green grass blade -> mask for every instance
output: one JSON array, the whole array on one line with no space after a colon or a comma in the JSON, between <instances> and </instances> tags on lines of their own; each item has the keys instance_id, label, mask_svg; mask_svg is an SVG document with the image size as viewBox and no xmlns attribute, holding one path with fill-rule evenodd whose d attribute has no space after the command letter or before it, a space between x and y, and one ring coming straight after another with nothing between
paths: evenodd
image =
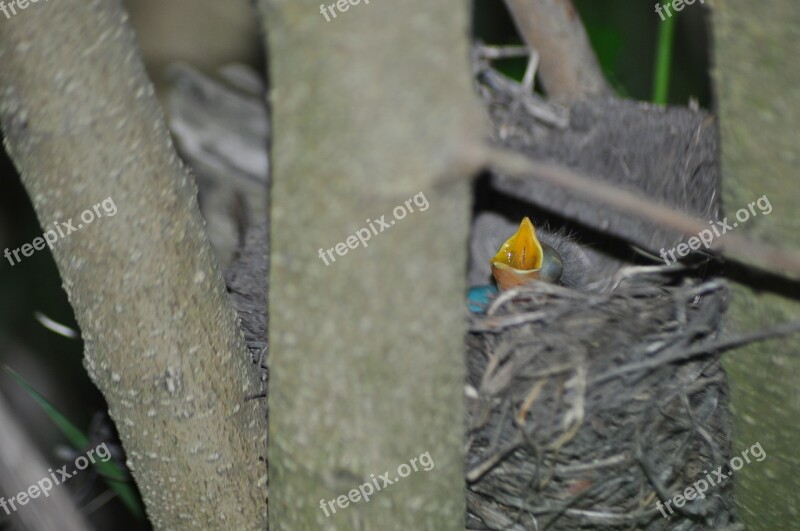
<instances>
[{"instance_id":1,"label":"green grass blade","mask_svg":"<svg viewBox=\"0 0 800 531\"><path fill-rule=\"evenodd\" d=\"M62 414L45 398L17 373L6 365L5 369L14 379L34 400L43 409L74 447L78 449L86 448L89 443L89 438ZM132 514L142 520L144 515L135 490L127 483L114 463L110 461L97 461L92 463L112 490L116 493Z\"/></svg>"},{"instance_id":2,"label":"green grass blade","mask_svg":"<svg viewBox=\"0 0 800 531\"><path fill-rule=\"evenodd\" d=\"M84 448L89 442L89 438L80 430L76 427L14 370L6 366L5 368L15 380L45 411L75 448Z\"/></svg>"},{"instance_id":3,"label":"green grass blade","mask_svg":"<svg viewBox=\"0 0 800 531\"><path fill-rule=\"evenodd\" d=\"M652 99L655 103L663 105L667 103L669 90L671 64L673 48L676 17L674 12L673 14L660 23L654 70L653 91Z\"/></svg>"}]
</instances>

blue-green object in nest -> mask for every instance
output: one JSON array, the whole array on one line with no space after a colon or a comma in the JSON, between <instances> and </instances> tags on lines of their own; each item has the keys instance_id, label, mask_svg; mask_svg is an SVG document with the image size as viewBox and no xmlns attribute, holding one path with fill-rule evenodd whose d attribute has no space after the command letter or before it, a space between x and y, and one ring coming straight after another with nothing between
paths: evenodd
<instances>
[{"instance_id":1,"label":"blue-green object in nest","mask_svg":"<svg viewBox=\"0 0 800 531\"><path fill-rule=\"evenodd\" d=\"M486 308L493 297L498 293L498 289L493 285L481 285L469 288L467 295L468 308L471 312L481 314L485 313Z\"/></svg>"}]
</instances>

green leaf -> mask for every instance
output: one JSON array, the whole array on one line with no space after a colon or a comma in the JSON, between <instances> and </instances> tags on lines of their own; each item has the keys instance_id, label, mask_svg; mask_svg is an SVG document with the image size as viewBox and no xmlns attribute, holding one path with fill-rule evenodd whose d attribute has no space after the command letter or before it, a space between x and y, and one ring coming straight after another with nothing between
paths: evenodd
<instances>
[{"instance_id":1,"label":"green leaf","mask_svg":"<svg viewBox=\"0 0 800 531\"><path fill-rule=\"evenodd\" d=\"M667 103L669 90L672 57L675 25L678 16L673 15L660 23L655 65L654 71L653 92L652 98L655 103L663 105Z\"/></svg>"},{"instance_id":2,"label":"green leaf","mask_svg":"<svg viewBox=\"0 0 800 531\"><path fill-rule=\"evenodd\" d=\"M5 369L15 380L43 409L74 447L79 449L87 447L89 443L89 438L62 414L45 398L17 373L6 365ZM97 461L92 463L109 486L119 497L133 515L139 519L144 519L144 514L139 501L138 496L132 486L128 484L114 463L109 461Z\"/></svg>"}]
</instances>

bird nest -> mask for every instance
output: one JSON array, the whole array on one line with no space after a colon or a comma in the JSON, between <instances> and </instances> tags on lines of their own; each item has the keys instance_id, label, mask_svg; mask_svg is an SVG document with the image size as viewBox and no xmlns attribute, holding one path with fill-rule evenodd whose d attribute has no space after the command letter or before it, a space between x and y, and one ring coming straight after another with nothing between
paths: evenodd
<instances>
[{"instance_id":1,"label":"bird nest","mask_svg":"<svg viewBox=\"0 0 800 531\"><path fill-rule=\"evenodd\" d=\"M648 249L671 248L684 237L622 216L542 183L513 182L496 174L476 190L476 211L500 211L513 221L530 214L531 205L571 230L578 228L588 241L582 248L591 265L570 276L584 282L575 289L543 283L502 293L490 305L485 315L470 317L467 345L467 527L471 529L720 529L735 523L731 487L728 482L710 487L703 497L660 510L656 503L664 503L725 463L731 447L726 377L720 365L721 344L716 340L724 308L725 290L720 280L702 282L663 267L632 267L627 245L621 253L618 241L602 242L596 228L608 227L610 234ZM663 109L617 100L583 102L571 108L566 118L532 95L523 95L490 69L482 69L479 89L495 122L495 138L507 147L539 159L558 162L623 187L703 219L719 219L719 178L713 122L703 113L679 109ZM227 280L232 302L241 316L246 339L264 380L263 396L267 394L266 351L266 289L268 245L266 228L263 224L251 233L240 260L228 270ZM488 241L474 231L471 247L480 250ZM491 222L484 236L494 237L502 225ZM472 261L487 266L489 258L476 253ZM475 278L484 283L489 272L476 270ZM617 274L609 290L605 281Z\"/></svg>"},{"instance_id":2,"label":"bird nest","mask_svg":"<svg viewBox=\"0 0 800 531\"><path fill-rule=\"evenodd\" d=\"M720 364L720 351L729 348L716 341L725 304L725 285L718 280L699 282L662 267L630 267L619 270L612 289L598 294L540 282L502 293L488 307L485 315L471 316L467 341L467 527L471 529L719 529L735 522L730 484L710 487L703 498L664 510L665 518L655 503L668 500L726 462L731 447L726 378ZM265 343L267 233L263 225L249 239L241 258L227 274L231 300L239 312L254 359L262 362Z\"/></svg>"},{"instance_id":3,"label":"bird nest","mask_svg":"<svg viewBox=\"0 0 800 531\"><path fill-rule=\"evenodd\" d=\"M489 306L486 315L471 317L467 346L468 386L467 528L475 529L719 529L734 522L730 485L711 487L704 498L658 510L656 502L668 500L725 463L731 447L727 400L727 385L715 339L719 329L725 298L724 285L718 281L701 282L663 277L663 267L622 269L615 289L602 293L589 293L541 283L503 293Z\"/></svg>"}]
</instances>

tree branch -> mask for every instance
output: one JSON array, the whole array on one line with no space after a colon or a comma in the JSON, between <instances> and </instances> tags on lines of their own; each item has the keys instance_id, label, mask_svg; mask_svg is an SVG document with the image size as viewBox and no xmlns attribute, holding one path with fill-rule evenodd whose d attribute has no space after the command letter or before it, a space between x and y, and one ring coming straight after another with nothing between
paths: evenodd
<instances>
[{"instance_id":1,"label":"tree branch","mask_svg":"<svg viewBox=\"0 0 800 531\"><path fill-rule=\"evenodd\" d=\"M194 181L174 152L157 102L135 50L134 39L119 0L65 0L35 4L0 26L0 111L6 146L19 171L44 230L50 230L69 219L76 231L58 238L52 251L85 341L85 367L107 400L152 523L157 528L206 528L263 529L266 522L266 472L262 461L266 443L265 414L261 401L244 402L245 396L259 392L259 383L207 239L197 205Z\"/></svg>"},{"instance_id":2,"label":"tree branch","mask_svg":"<svg viewBox=\"0 0 800 531\"><path fill-rule=\"evenodd\" d=\"M485 136L486 122L470 80L467 1L463 0L417 0L361 3L325 18L314 0L260 0L268 43L274 132L269 315L270 337L270 521L274 528L399 529L464 529L464 297L470 188L464 176L477 170L475 164L461 164L463 150ZM436 464L433 469L412 474L375 493L371 502L350 503L327 516L320 504L347 495L352 490L387 472L393 481L398 467L426 452ZM370 240L341 254L343 242L365 226ZM383 216L390 227L374 234L368 226ZM436 185L447 174L462 176L446 185ZM320 249L334 253L326 265L318 254Z\"/></svg>"},{"instance_id":3,"label":"tree branch","mask_svg":"<svg viewBox=\"0 0 800 531\"><path fill-rule=\"evenodd\" d=\"M497 171L518 178L532 178L545 181L616 209L659 224L687 235L694 235L709 228L708 221L702 221L676 210L664 206L620 188L587 178L565 167L535 161L516 152L494 147L485 147L483 151L487 165ZM725 256L728 260L800 280L800 254L793 250L760 244L736 234L724 234L712 241L711 248ZM472 153L479 153L480 149L473 149ZM658 250L648 249L656 254Z\"/></svg>"},{"instance_id":4,"label":"tree branch","mask_svg":"<svg viewBox=\"0 0 800 531\"><path fill-rule=\"evenodd\" d=\"M510 10L518 30L526 43L540 54L539 72L542 83L549 96L553 99L563 101L575 100L583 97L612 95L612 91L604 77L579 16L571 0L506 0L506 4Z\"/></svg>"},{"instance_id":5,"label":"tree branch","mask_svg":"<svg viewBox=\"0 0 800 531\"><path fill-rule=\"evenodd\" d=\"M797 125L800 120L800 70L797 65L796 51L800 45L800 11L795 0L767 0L757 3L740 0L713 3L713 23L714 77L720 121L721 161L724 174L723 198L729 204L738 204L755 193L768 196L774 209L772 213L742 227L743 235L781 245L787 252L800 253L797 208L800 197L797 175L799 152ZM800 397L797 386L800 375L799 343L797 336L745 346L725 357L723 363L731 383L731 407L733 411L734 448L748 447L758 441L770 455L761 464L745 466L737 475L735 495L742 521L749 528L777 529L792 526L800 510L800 453L796 450L800 436ZM730 307L726 317L728 331L769 327L772 323L795 320L800 313L800 303L783 296L785 292L766 293L737 284L732 286Z\"/></svg>"}]
</instances>

